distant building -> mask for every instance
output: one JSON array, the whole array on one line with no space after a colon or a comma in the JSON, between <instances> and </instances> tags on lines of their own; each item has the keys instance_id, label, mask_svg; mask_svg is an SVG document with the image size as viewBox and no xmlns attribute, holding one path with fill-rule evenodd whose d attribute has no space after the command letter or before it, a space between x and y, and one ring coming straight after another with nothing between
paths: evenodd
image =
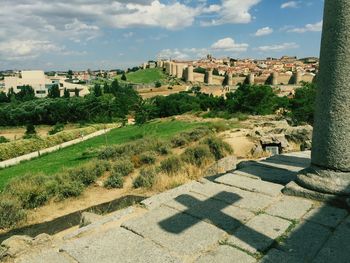
<instances>
[{"instance_id":1,"label":"distant building","mask_svg":"<svg viewBox=\"0 0 350 263\"><path fill-rule=\"evenodd\" d=\"M79 95L82 96L89 94L88 87L80 84L69 83L65 81L66 77L58 76L49 77L45 75L44 71L22 71L16 76L9 76L4 78L4 92L8 92L11 88L16 93L20 92L20 87L27 85L31 86L34 90L36 97L43 98L47 96L50 88L54 85L58 85L62 95L63 95L64 89L68 89L73 97L76 87L79 91Z\"/></svg>"}]
</instances>

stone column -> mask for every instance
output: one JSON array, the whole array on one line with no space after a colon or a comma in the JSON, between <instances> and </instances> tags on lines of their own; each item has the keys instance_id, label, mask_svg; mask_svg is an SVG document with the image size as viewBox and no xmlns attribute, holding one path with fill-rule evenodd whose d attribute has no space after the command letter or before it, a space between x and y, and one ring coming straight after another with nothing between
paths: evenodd
<instances>
[{"instance_id":1,"label":"stone column","mask_svg":"<svg viewBox=\"0 0 350 263\"><path fill-rule=\"evenodd\" d=\"M177 64L176 67L176 77L180 79L182 79L183 75L183 65L181 64Z\"/></svg>"},{"instance_id":2,"label":"stone column","mask_svg":"<svg viewBox=\"0 0 350 263\"><path fill-rule=\"evenodd\" d=\"M325 193L344 195L350 195L350 73L350 0L325 0L324 23L323 28L320 59L320 70L317 79L317 88L316 109L312 147L312 155L311 166L300 173L297 180L298 184L310 189Z\"/></svg>"},{"instance_id":3,"label":"stone column","mask_svg":"<svg viewBox=\"0 0 350 263\"><path fill-rule=\"evenodd\" d=\"M189 65L187 69L186 80L188 82L192 82L194 81L193 66L191 65Z\"/></svg>"},{"instance_id":4,"label":"stone column","mask_svg":"<svg viewBox=\"0 0 350 263\"><path fill-rule=\"evenodd\" d=\"M213 69L207 69L206 74L206 82L209 86L210 85L213 83Z\"/></svg>"},{"instance_id":5,"label":"stone column","mask_svg":"<svg viewBox=\"0 0 350 263\"><path fill-rule=\"evenodd\" d=\"M248 77L248 84L250 85L254 85L255 81L255 75L252 73L250 73Z\"/></svg>"},{"instance_id":6,"label":"stone column","mask_svg":"<svg viewBox=\"0 0 350 263\"><path fill-rule=\"evenodd\" d=\"M278 72L273 72L271 76L271 84L274 85L278 85L278 76L279 78Z\"/></svg>"},{"instance_id":7,"label":"stone column","mask_svg":"<svg viewBox=\"0 0 350 263\"><path fill-rule=\"evenodd\" d=\"M176 66L174 62L171 62L170 67L170 74L171 76L175 76L176 72Z\"/></svg>"},{"instance_id":8,"label":"stone column","mask_svg":"<svg viewBox=\"0 0 350 263\"><path fill-rule=\"evenodd\" d=\"M227 84L228 86L232 86L233 84L233 76L231 72L228 72L226 73L228 77L227 81L228 79Z\"/></svg>"}]
</instances>

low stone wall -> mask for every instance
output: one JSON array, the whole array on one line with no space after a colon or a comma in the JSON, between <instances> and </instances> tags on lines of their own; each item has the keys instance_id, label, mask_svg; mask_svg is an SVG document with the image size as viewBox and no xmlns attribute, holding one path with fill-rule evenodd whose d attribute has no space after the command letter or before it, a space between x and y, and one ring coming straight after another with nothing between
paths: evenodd
<instances>
[{"instance_id":1,"label":"low stone wall","mask_svg":"<svg viewBox=\"0 0 350 263\"><path fill-rule=\"evenodd\" d=\"M63 143L49 148L44 149L24 155L15 158L0 162L0 168L4 168L16 165L23 161L27 161L41 156L45 154L54 152L59 150L79 143L97 136L99 136L106 133L110 131L112 129L104 129L88 135L84 136L81 137L81 138L66 142Z\"/></svg>"}]
</instances>

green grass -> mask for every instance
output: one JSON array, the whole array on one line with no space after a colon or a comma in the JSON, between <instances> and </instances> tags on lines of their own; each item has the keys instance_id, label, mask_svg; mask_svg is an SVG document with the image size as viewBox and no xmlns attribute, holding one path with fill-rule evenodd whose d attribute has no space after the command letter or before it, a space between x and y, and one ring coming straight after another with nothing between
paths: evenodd
<instances>
[{"instance_id":1,"label":"green grass","mask_svg":"<svg viewBox=\"0 0 350 263\"><path fill-rule=\"evenodd\" d=\"M166 78L166 77L162 70L157 68L153 68L155 69L146 69L137 71L126 74L127 80L127 82L136 83L142 83L146 84L153 83L157 81L161 81ZM118 80L120 80L121 76L118 76Z\"/></svg>"},{"instance_id":2,"label":"green grass","mask_svg":"<svg viewBox=\"0 0 350 263\"><path fill-rule=\"evenodd\" d=\"M16 177L29 173L34 174L38 174L42 173L51 175L61 171L65 168L73 167L85 163L95 157L97 157L93 154L87 154L83 155L84 152L88 152L91 149L96 149L106 145L119 144L127 142L147 136L154 136L158 138L169 138L180 132L204 125L199 123L193 123L177 121L171 121L161 122L157 121L140 126L130 126L113 130L106 135L102 135L91 139L81 143L35 159L21 163L15 166L0 170L0 189L1 191L10 179Z\"/></svg>"}]
</instances>

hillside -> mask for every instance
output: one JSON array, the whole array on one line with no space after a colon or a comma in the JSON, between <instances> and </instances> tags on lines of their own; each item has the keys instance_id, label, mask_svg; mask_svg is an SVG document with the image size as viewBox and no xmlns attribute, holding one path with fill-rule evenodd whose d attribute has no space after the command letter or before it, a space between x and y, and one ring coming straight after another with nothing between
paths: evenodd
<instances>
[{"instance_id":1,"label":"hillside","mask_svg":"<svg viewBox=\"0 0 350 263\"><path fill-rule=\"evenodd\" d=\"M127 83L128 82L139 84L143 83L144 84L148 84L153 83L157 81L161 81L165 79L167 77L166 76L161 69L155 68L153 69L148 69L140 70L135 72L127 73L126 75L127 79ZM120 77L122 76L118 76L118 79L122 78Z\"/></svg>"}]
</instances>

